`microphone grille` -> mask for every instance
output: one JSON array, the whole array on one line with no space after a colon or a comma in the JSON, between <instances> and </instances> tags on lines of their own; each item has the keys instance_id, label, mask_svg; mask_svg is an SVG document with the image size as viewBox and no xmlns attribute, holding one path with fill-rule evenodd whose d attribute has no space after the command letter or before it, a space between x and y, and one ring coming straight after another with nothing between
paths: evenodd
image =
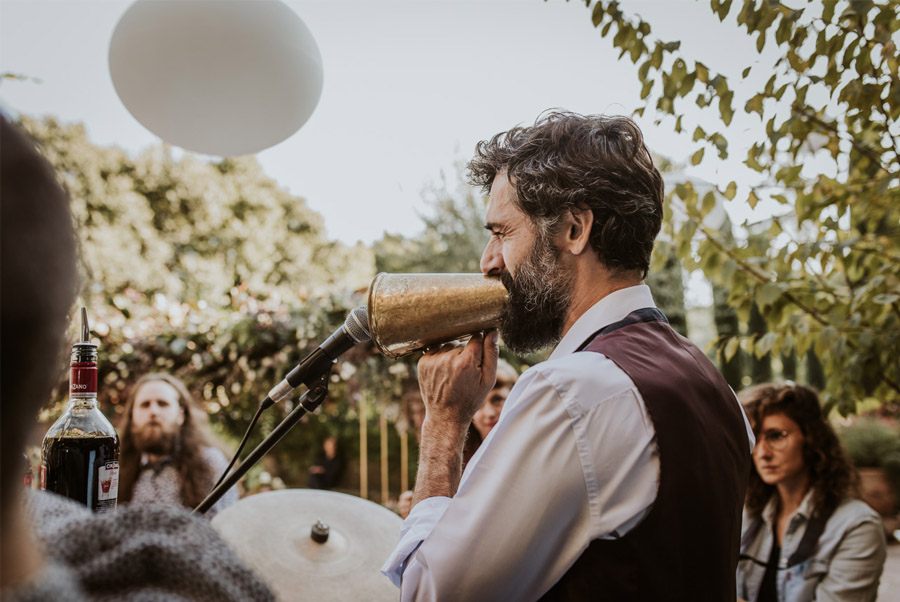
<instances>
[{"instance_id":1,"label":"microphone grille","mask_svg":"<svg viewBox=\"0 0 900 602\"><path fill-rule=\"evenodd\" d=\"M371 340L371 336L369 328L367 307L361 306L351 311L348 315L344 324L344 328L348 335L357 343L367 342Z\"/></svg>"}]
</instances>

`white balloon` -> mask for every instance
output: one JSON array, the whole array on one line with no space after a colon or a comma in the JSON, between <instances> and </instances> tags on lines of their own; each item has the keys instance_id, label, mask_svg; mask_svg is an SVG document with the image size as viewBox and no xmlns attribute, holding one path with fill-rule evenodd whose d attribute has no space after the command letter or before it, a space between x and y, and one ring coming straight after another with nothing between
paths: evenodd
<instances>
[{"instance_id":1,"label":"white balloon","mask_svg":"<svg viewBox=\"0 0 900 602\"><path fill-rule=\"evenodd\" d=\"M165 141L195 152L223 156L233 156L257 152L280 142L296 132L311 116L320 98L323 78L321 55L312 34L297 14L279 0L137 0L123 15L113 33L109 50L109 67L116 92L131 114L142 124Z\"/></svg>"}]
</instances>

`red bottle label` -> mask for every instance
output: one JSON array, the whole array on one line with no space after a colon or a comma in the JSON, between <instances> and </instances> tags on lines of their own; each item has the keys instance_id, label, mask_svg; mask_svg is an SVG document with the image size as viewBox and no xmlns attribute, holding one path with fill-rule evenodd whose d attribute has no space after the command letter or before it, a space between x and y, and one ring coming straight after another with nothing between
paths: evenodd
<instances>
[{"instance_id":1,"label":"red bottle label","mask_svg":"<svg viewBox=\"0 0 900 602\"><path fill-rule=\"evenodd\" d=\"M96 394L98 389L98 373L97 364L93 362L71 363L70 390L70 395L81 394Z\"/></svg>"}]
</instances>

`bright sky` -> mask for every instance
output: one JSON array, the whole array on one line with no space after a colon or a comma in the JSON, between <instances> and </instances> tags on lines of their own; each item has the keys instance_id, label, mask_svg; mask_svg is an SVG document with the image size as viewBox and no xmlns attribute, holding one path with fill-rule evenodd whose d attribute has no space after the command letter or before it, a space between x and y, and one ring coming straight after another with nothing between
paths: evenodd
<instances>
[{"instance_id":1,"label":"bright sky","mask_svg":"<svg viewBox=\"0 0 900 602\"><path fill-rule=\"evenodd\" d=\"M257 155L266 172L324 216L329 236L348 242L376 240L386 231L414 234L422 225L416 213L425 210L420 191L459 160L468 158L476 142L519 123L529 123L546 108L559 107L586 113L626 113L638 105L639 95L634 66L616 52L591 24L590 11L580 2L521 0L461 2L416 0L403 2L349 1L287 2L313 31L323 56L324 90L314 115L293 137ZM136 151L159 140L128 113L115 94L107 67L107 49L112 30L130 2L117 0L87 1L0 0L0 70L29 75L42 81L5 81L0 88L0 100L11 109L32 115L53 114L65 120L86 122L92 140ZM624 10L638 12L653 24L655 34L666 40L680 39L686 54L737 78L741 70L758 59L752 42L731 23L720 24L703 0L624 1ZM690 152L689 138L673 133L671 122L655 128L649 115L639 122L653 151L685 162ZM728 164L707 166L689 173L720 183L735 177L744 182L739 160L746 154L737 148ZM754 126L739 113L731 132ZM741 219L748 212L732 207Z\"/></svg>"}]
</instances>

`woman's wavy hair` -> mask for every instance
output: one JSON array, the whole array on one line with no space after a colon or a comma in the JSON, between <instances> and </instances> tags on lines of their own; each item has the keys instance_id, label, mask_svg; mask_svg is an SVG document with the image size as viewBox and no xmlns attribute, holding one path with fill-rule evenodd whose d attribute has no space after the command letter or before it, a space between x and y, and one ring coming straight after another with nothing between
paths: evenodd
<instances>
[{"instance_id":1,"label":"woman's wavy hair","mask_svg":"<svg viewBox=\"0 0 900 602\"><path fill-rule=\"evenodd\" d=\"M810 475L814 513L829 515L845 498L858 496L856 471L847 458L834 430L823 414L818 396L814 389L800 385L790 384L763 383L744 390L738 395L758 439L764 418L771 415L785 415L797 424L804 436L803 461ZM751 473L746 502L747 512L754 517L759 517L772 495L776 493L776 488L765 483L760 477L754 463Z\"/></svg>"},{"instance_id":2,"label":"woman's wavy hair","mask_svg":"<svg viewBox=\"0 0 900 602\"><path fill-rule=\"evenodd\" d=\"M207 415L198 407L184 383L176 377L166 373L151 373L143 376L134 384L130 392L119 427L121 437L120 462L119 502L127 502L131 500L140 470L141 452L137 449L132 431L133 421L133 410L137 392L147 382L161 381L171 386L178 392L178 401L184 413L184 418L179 435L176 439L172 456L172 463L178 475L182 505L193 508L202 501L212 488L219 475L215 475L204 454L205 448L220 447L211 434Z\"/></svg>"},{"instance_id":3,"label":"woman's wavy hair","mask_svg":"<svg viewBox=\"0 0 900 602\"><path fill-rule=\"evenodd\" d=\"M474 158L468 164L470 181L488 192L496 176L504 171L515 189L518 206L535 224L541 236L552 235L562 216L569 211L588 208L594 213L590 244L605 266L614 271L640 271L643 278L648 271L654 241L661 228L664 192L663 179L644 143L641 131L630 118L619 116L585 115L561 111L551 111L541 115L533 126L516 127L477 144Z\"/></svg>"}]
</instances>

